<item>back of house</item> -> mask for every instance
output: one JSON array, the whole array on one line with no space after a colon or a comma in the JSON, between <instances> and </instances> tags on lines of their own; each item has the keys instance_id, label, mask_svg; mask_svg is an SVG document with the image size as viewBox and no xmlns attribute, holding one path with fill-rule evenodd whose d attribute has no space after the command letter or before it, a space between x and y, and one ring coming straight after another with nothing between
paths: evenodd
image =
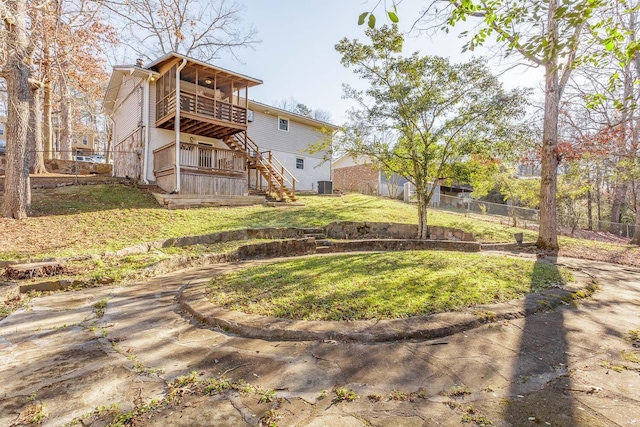
<instances>
[{"instance_id":1,"label":"back of house","mask_svg":"<svg viewBox=\"0 0 640 427\"><path fill-rule=\"evenodd\" d=\"M295 200L295 191L314 191L317 181L330 180L330 164L321 162L327 152L309 153L308 148L337 129L333 125L278 109L249 99L249 89L260 84L261 80L198 61L172 52L146 66L141 63L114 67L103 104L113 123L114 174L143 182L154 182L165 191L183 194L216 195L245 195L251 190L261 190L284 200Z\"/></svg>"}]
</instances>

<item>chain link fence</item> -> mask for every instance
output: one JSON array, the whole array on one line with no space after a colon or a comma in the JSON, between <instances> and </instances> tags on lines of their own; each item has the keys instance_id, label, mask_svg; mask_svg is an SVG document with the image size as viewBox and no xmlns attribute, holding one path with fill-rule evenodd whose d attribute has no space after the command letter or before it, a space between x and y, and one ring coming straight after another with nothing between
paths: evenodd
<instances>
[{"instance_id":1,"label":"chain link fence","mask_svg":"<svg viewBox=\"0 0 640 427\"><path fill-rule=\"evenodd\" d=\"M497 218L511 225L526 228L532 228L539 225L539 210L481 201L466 197L457 197L437 193L439 194L431 200L430 207L460 213L472 213L487 217ZM618 223L593 219L590 224L586 215L579 216L557 213L558 230L563 234L572 235L575 230L586 230L611 233L619 237L626 238L633 238L636 228L635 224L627 223ZM414 190L405 185L405 202L415 202Z\"/></svg>"}]
</instances>

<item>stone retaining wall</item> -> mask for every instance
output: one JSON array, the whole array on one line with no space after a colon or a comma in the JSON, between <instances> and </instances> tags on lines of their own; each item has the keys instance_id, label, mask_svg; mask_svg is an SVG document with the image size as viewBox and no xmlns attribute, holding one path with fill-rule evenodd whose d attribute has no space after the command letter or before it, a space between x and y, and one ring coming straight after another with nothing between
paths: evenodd
<instances>
[{"instance_id":1,"label":"stone retaining wall","mask_svg":"<svg viewBox=\"0 0 640 427\"><path fill-rule=\"evenodd\" d=\"M328 238L335 239L415 239L418 234L418 225L414 224L392 223L366 222L335 222L326 226L325 230ZM430 226L428 228L429 239L436 240L444 240L475 241L473 234L465 232L462 230L444 227Z\"/></svg>"},{"instance_id":2,"label":"stone retaining wall","mask_svg":"<svg viewBox=\"0 0 640 427\"><path fill-rule=\"evenodd\" d=\"M45 160L45 166L48 172L55 173L75 175L76 174L80 175L99 174L111 174L113 166L111 164L86 162L82 161L67 160L53 159Z\"/></svg>"},{"instance_id":3,"label":"stone retaining wall","mask_svg":"<svg viewBox=\"0 0 640 427\"><path fill-rule=\"evenodd\" d=\"M112 165L103 163L95 163L80 161L53 159L48 159L44 161L47 172L54 173L74 175L91 175L89 174L110 175L112 172ZM7 161L5 155L0 155L0 175L4 175Z\"/></svg>"},{"instance_id":4,"label":"stone retaining wall","mask_svg":"<svg viewBox=\"0 0 640 427\"><path fill-rule=\"evenodd\" d=\"M100 255L90 255L67 258L63 261L76 261L94 258L111 258L144 253L160 248L177 247L183 247L201 244L206 245L229 241L255 239L301 239L307 234L326 234L329 239L402 239L415 240L417 233L417 225L396 223L350 222L334 222L323 228L272 228L235 230L219 232L197 236L187 236L142 243L111 252L107 252ZM460 230L441 227L431 227L432 239L471 242L475 241L472 234ZM4 267L14 261L6 261ZM54 259L46 259L41 261L49 261ZM369 250L367 249L353 249L357 250ZM4 266L0 262L0 267Z\"/></svg>"},{"instance_id":5,"label":"stone retaining wall","mask_svg":"<svg viewBox=\"0 0 640 427\"><path fill-rule=\"evenodd\" d=\"M481 249L480 244L476 242L426 240L390 239L367 239L365 240L333 241L327 243L328 247L324 252L342 252L365 251L398 251L421 250L447 250L465 252L479 252Z\"/></svg>"},{"instance_id":6,"label":"stone retaining wall","mask_svg":"<svg viewBox=\"0 0 640 427\"><path fill-rule=\"evenodd\" d=\"M307 255L316 253L316 242L314 238L306 238L302 239L298 239L284 240L248 245L240 247L237 252L240 259L244 260L258 258L270 258L290 256L294 256Z\"/></svg>"}]
</instances>

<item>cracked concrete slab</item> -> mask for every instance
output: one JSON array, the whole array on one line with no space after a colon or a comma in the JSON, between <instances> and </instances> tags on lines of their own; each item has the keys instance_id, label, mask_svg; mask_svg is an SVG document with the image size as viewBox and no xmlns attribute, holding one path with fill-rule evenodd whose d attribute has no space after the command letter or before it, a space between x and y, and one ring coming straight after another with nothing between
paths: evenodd
<instances>
[{"instance_id":1,"label":"cracked concrete slab","mask_svg":"<svg viewBox=\"0 0 640 427\"><path fill-rule=\"evenodd\" d=\"M104 425L113 414L147 406L155 399L162 403L137 420L137 425L257 425L270 417L280 426L337 425L431 425L454 426L492 421L495 426L547 425L560 426L598 426L631 425L640 421L640 364L623 359L621 351L638 351L624 338L630 329L640 329L640 318L635 315L640 297L640 270L613 265L561 258L557 262L592 274L600 286L592 298L521 318L505 319L438 338L388 342L288 341L247 338L201 324L179 312L176 299L185 283L203 283L217 267L200 267L159 277L133 286L95 288L49 295L32 300L30 311L22 308L0 322L0 425L14 425L42 412L44 425L57 426L82 418L84 425ZM204 385L208 378L225 378L259 387L249 393L230 390L211 396L194 386L174 395L177 378L194 372ZM351 389L359 396L354 402L336 402L335 386ZM96 302L107 299L103 316L96 312ZM268 399L263 399L263 390L275 390ZM521 304L534 306L534 298Z\"/></svg>"}]
</instances>

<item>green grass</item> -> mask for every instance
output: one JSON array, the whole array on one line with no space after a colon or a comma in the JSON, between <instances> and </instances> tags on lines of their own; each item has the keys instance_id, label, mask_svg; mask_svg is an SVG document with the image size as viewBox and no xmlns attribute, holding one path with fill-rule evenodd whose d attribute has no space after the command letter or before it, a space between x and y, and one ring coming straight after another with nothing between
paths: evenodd
<instances>
[{"instance_id":1,"label":"green grass","mask_svg":"<svg viewBox=\"0 0 640 427\"><path fill-rule=\"evenodd\" d=\"M300 200L305 206L278 208L259 206L231 208L205 208L171 211L160 207L151 194L133 187L122 185L95 185L91 186L73 186L32 191L32 217L21 221L0 219L0 260L18 260L28 258L63 257L111 251L139 243L174 237L205 234L234 229L276 227L319 227L335 221L368 221L417 223L417 207L394 200L354 194L338 197L301 196ZM428 215L429 224L457 228L473 233L477 240L484 242L512 242L514 232L524 232L525 241L535 241L537 233L447 212L430 209ZM560 237L560 244L574 256L586 253L600 254L592 258L633 265L640 257L640 248L631 246L610 244Z\"/></svg>"},{"instance_id":2,"label":"green grass","mask_svg":"<svg viewBox=\"0 0 640 427\"><path fill-rule=\"evenodd\" d=\"M305 320L349 320L399 318L461 309L471 306L509 300L572 279L569 273L547 264L521 259L442 251L411 251L304 258L251 268L215 278L209 284L211 302L235 310L262 315Z\"/></svg>"},{"instance_id":3,"label":"green grass","mask_svg":"<svg viewBox=\"0 0 640 427\"><path fill-rule=\"evenodd\" d=\"M371 221L417 223L417 210L415 206L392 200L354 194L339 198L311 196L301 196L300 201L305 205L283 209L260 206L229 208L205 208L170 211L160 207L148 192L123 185L96 185L92 186L71 186L54 189L33 190L32 217L21 222L0 219L0 226L11 231L0 236L0 260L11 260L32 257L67 256L116 250L137 243L187 235L199 235L234 229L276 227L311 227L322 226L335 221ZM480 241L512 241L514 229L487 222L475 221L455 214L430 210L429 217L430 224L461 228L474 234ZM525 231L527 239L534 237L533 233Z\"/></svg>"},{"instance_id":4,"label":"green grass","mask_svg":"<svg viewBox=\"0 0 640 427\"><path fill-rule=\"evenodd\" d=\"M59 279L74 280L84 280L88 279L98 283L126 283L142 279L153 275L146 270L162 261L178 256L185 256L191 259L196 259L202 255L227 253L237 250L240 246L265 242L270 240L260 239L251 239L247 240L222 242L209 245L197 245L182 247L176 247L160 248L147 253L135 254L119 257L68 262L68 273L58 277Z\"/></svg>"}]
</instances>

